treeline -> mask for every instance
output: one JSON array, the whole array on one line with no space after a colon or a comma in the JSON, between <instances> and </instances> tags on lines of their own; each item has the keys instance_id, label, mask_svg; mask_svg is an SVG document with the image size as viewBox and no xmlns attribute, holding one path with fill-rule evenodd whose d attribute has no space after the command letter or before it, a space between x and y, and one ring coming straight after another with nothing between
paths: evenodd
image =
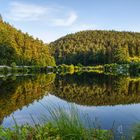
<instances>
[{"instance_id":1,"label":"treeline","mask_svg":"<svg viewBox=\"0 0 140 140\"><path fill-rule=\"evenodd\" d=\"M51 55L49 51L48 46L38 39L35 39L27 33L23 33L22 31L18 30L12 26L10 24L3 21L1 17L0 19L0 65L10 65L13 63L19 65L39 65L43 66L48 65L55 65L55 63L54 59Z\"/></svg>"},{"instance_id":2,"label":"treeline","mask_svg":"<svg viewBox=\"0 0 140 140\"><path fill-rule=\"evenodd\" d=\"M49 45L53 55L54 55L57 64L72 64L77 65L79 62L83 65L87 65L116 63L126 63L134 61L140 61L140 33L129 32L125 32L111 31L90 30L88 31L82 31L74 34L70 34L57 40L53 42Z\"/></svg>"}]
</instances>

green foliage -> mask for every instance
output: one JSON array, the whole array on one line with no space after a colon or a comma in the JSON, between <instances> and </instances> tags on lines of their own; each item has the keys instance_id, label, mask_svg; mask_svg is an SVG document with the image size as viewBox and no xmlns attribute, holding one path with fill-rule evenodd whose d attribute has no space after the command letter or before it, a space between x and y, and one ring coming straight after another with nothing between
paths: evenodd
<instances>
[{"instance_id":1,"label":"green foliage","mask_svg":"<svg viewBox=\"0 0 140 140\"><path fill-rule=\"evenodd\" d=\"M72 65L67 65L63 64L61 65L60 65L56 67L56 71L60 73L58 74L67 74L68 73L73 74L75 72L75 68L74 65L70 64Z\"/></svg>"},{"instance_id":2,"label":"green foliage","mask_svg":"<svg viewBox=\"0 0 140 140\"><path fill-rule=\"evenodd\" d=\"M26 33L23 33L19 30L18 30L7 23L1 20L0 21L0 65L10 65L14 62L18 65L37 65L44 66L51 65L55 65L55 61L53 57L51 55L48 48L48 45L44 44L41 40L37 39L35 39L31 36Z\"/></svg>"},{"instance_id":3,"label":"green foliage","mask_svg":"<svg viewBox=\"0 0 140 140\"><path fill-rule=\"evenodd\" d=\"M14 67L12 68L16 67L16 63L14 61L12 64L11 62L11 67Z\"/></svg>"},{"instance_id":4,"label":"green foliage","mask_svg":"<svg viewBox=\"0 0 140 140\"><path fill-rule=\"evenodd\" d=\"M80 116L80 111L79 113L75 106L71 105L71 107L70 105L66 111L65 108L61 107L63 108L53 106L53 109L52 107L48 108L45 108L50 111L51 117L51 122L52 126L58 129L58 133L61 137L64 140L70 139L79 140L90 140L95 139L102 140L106 140L110 139L112 135L111 134L109 130L102 130L99 128L93 128L90 123L97 123L95 122L90 122L89 124L85 124L87 125L85 128L84 122L88 121L89 123L89 119L88 116L85 116L81 121Z\"/></svg>"},{"instance_id":5,"label":"green foliage","mask_svg":"<svg viewBox=\"0 0 140 140\"><path fill-rule=\"evenodd\" d=\"M73 74L74 72L74 65L71 64L68 68L69 73Z\"/></svg>"},{"instance_id":6,"label":"green foliage","mask_svg":"<svg viewBox=\"0 0 140 140\"><path fill-rule=\"evenodd\" d=\"M137 62L134 63L133 61L131 64L130 62L130 74L132 75L139 76L140 74L140 62L135 63Z\"/></svg>"},{"instance_id":7,"label":"green foliage","mask_svg":"<svg viewBox=\"0 0 140 140\"><path fill-rule=\"evenodd\" d=\"M118 63L127 63L131 61L134 57L138 60L140 60L140 33L126 32L108 31L104 31L96 30L94 31L90 30L88 31L83 31L73 34L68 35L57 40L53 42L49 45L53 55L54 55L57 64L71 64L78 65L76 64L80 63L83 65L88 65Z\"/></svg>"},{"instance_id":8,"label":"green foliage","mask_svg":"<svg viewBox=\"0 0 140 140\"><path fill-rule=\"evenodd\" d=\"M51 120L49 122L47 116L43 116L48 120L44 120L44 125L35 125L34 127L32 126L27 125L19 126L16 124L14 128L12 129L0 127L0 139L11 140L29 140L27 139L36 140L66 140L70 139L77 140L91 140L95 139L102 140L108 140L112 138L112 134L111 131L107 130L102 130L98 128L92 128L90 127L86 128L78 113L74 106L67 110L67 111L63 108L61 108L51 107L49 110L51 116ZM89 118L84 118L84 120L88 119Z\"/></svg>"},{"instance_id":9,"label":"green foliage","mask_svg":"<svg viewBox=\"0 0 140 140\"><path fill-rule=\"evenodd\" d=\"M132 131L133 129L132 134L133 140L140 140L140 124L139 123L135 125L134 126L133 128Z\"/></svg>"},{"instance_id":10,"label":"green foliage","mask_svg":"<svg viewBox=\"0 0 140 140\"><path fill-rule=\"evenodd\" d=\"M131 69L129 64L120 64L115 63L111 64L105 64L104 67L104 73L106 74L110 74L119 75L117 74L125 75L129 75L130 69Z\"/></svg>"},{"instance_id":11,"label":"green foliage","mask_svg":"<svg viewBox=\"0 0 140 140\"><path fill-rule=\"evenodd\" d=\"M60 65L56 67L55 66L55 71L54 72L64 75L67 74L72 74L78 72L90 72L103 73L103 66L102 65L92 66L85 66L79 65L75 66L71 64L72 65L67 65L63 64L61 65Z\"/></svg>"},{"instance_id":12,"label":"green foliage","mask_svg":"<svg viewBox=\"0 0 140 140\"><path fill-rule=\"evenodd\" d=\"M59 137L57 128L54 128L50 125L52 124L46 124L42 126L40 126L32 127L28 125L26 125L19 127L19 126L12 129L14 130L12 130L8 128L6 128L0 127L0 139L5 140L30 140L28 139L33 140L48 140L46 139L53 140L60 140L60 135Z\"/></svg>"},{"instance_id":13,"label":"green foliage","mask_svg":"<svg viewBox=\"0 0 140 140\"><path fill-rule=\"evenodd\" d=\"M1 67L0 68L0 74L4 74L5 75L11 72L11 67L5 66Z\"/></svg>"}]
</instances>

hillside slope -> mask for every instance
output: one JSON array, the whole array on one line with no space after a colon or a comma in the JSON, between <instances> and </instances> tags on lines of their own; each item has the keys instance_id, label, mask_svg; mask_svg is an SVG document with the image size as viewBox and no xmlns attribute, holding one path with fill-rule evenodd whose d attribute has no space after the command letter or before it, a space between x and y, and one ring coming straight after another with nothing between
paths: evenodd
<instances>
[{"instance_id":1,"label":"hillside slope","mask_svg":"<svg viewBox=\"0 0 140 140\"><path fill-rule=\"evenodd\" d=\"M31 35L30 37L27 33L23 33L2 20L1 18L0 20L0 65L12 65L10 64L14 62L18 65L42 65L40 66L49 65L55 65L55 63L54 59L51 55L49 51L48 46L41 41L37 39L34 39Z\"/></svg>"},{"instance_id":2,"label":"hillside slope","mask_svg":"<svg viewBox=\"0 0 140 140\"><path fill-rule=\"evenodd\" d=\"M80 63L84 65L104 64L107 63L124 63L136 60L136 61L140 61L140 33L127 32L107 31L93 30L89 30L87 31L82 31L74 34L70 34L55 41L51 43L50 44L50 48L54 56L57 63L58 64L63 64L61 63L70 64L76 64Z\"/></svg>"}]
</instances>

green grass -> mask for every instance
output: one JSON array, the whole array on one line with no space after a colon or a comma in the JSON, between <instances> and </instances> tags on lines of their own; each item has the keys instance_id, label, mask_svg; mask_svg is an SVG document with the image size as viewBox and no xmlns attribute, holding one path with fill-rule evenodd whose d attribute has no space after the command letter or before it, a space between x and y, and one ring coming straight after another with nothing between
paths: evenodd
<instances>
[{"instance_id":1,"label":"green grass","mask_svg":"<svg viewBox=\"0 0 140 140\"><path fill-rule=\"evenodd\" d=\"M85 116L85 118L81 120L79 114L75 108L76 107L71 106L68 110L63 109L59 107L60 108L53 107L53 109L47 107L46 110L47 108L50 114L51 114L49 119L47 116L43 116L43 120L44 124L42 125L37 124L33 126L31 126L27 124L22 126L18 126L15 120L15 125L13 129L6 128L0 127L0 140L2 139L3 140L108 140L112 139L112 135L111 131L107 130L104 130L90 127L90 123L89 122L89 127L86 128L84 125L84 121L89 118ZM33 121L35 120L32 117Z\"/></svg>"},{"instance_id":2,"label":"green grass","mask_svg":"<svg viewBox=\"0 0 140 140\"><path fill-rule=\"evenodd\" d=\"M140 124L137 124L133 126L132 130L132 134L133 140L140 140Z\"/></svg>"},{"instance_id":3,"label":"green grass","mask_svg":"<svg viewBox=\"0 0 140 140\"><path fill-rule=\"evenodd\" d=\"M108 139L110 135L109 135L108 131L104 130L96 129L91 127L89 123L87 128L85 128L84 123L84 121L87 121L87 123L89 119L88 116L85 116L83 120L80 119L80 116L77 110L74 106L70 106L68 110L66 111L65 109L58 107L60 108L57 108L53 107L53 110L48 108L49 111L51 115L51 123L53 127L58 129L59 134L63 139L67 139L71 138L72 139L79 140L83 139L83 140L96 138L101 139Z\"/></svg>"}]
</instances>

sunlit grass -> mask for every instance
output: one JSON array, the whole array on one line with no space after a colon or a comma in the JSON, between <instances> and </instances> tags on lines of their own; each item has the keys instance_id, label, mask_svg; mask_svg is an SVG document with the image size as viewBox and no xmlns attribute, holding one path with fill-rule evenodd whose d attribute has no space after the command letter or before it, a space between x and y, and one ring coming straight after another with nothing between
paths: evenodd
<instances>
[{"instance_id":1,"label":"sunlit grass","mask_svg":"<svg viewBox=\"0 0 140 140\"><path fill-rule=\"evenodd\" d=\"M53 128L57 128L60 136L64 139L69 139L69 138L77 140L84 139L84 140L89 139L97 138L100 139L104 138L104 140L109 138L111 136L108 131L95 128L94 129L91 125L91 121L89 121L89 119L88 115L83 115L85 116L81 121L80 116L80 114L79 114L77 109L73 106L69 106L69 108L67 110L63 108L57 107L49 108L45 108L50 111L48 112L52 115L51 116L50 122L53 127ZM84 122L88 122L87 127L85 127Z\"/></svg>"},{"instance_id":2,"label":"sunlit grass","mask_svg":"<svg viewBox=\"0 0 140 140\"><path fill-rule=\"evenodd\" d=\"M49 117L45 116L42 117L42 119L44 123L42 124L35 124L35 126L32 126L28 125L18 126L15 119L13 118L15 122L15 125L13 129L5 128L1 127L0 130L0 139L9 140L29 140L27 139L34 140L56 140L54 139L63 140L110 140L112 137L111 131L105 130L99 129L101 128L96 128L90 127L90 123L92 122L89 122L88 127L85 127L84 122L89 120L88 116L84 115L86 116L81 120L81 119L77 110L74 106L70 106L68 110L63 109L65 108L55 107L47 107L43 106L49 111L50 115ZM31 117L34 122L34 119L31 115Z\"/></svg>"}]
</instances>

